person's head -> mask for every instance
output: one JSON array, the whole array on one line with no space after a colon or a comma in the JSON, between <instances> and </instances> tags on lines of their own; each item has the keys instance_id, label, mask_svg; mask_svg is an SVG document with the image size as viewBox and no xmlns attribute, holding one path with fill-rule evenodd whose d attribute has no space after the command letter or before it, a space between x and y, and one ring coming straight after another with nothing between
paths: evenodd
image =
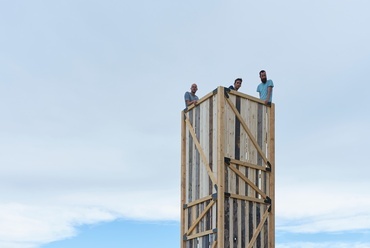
<instances>
[{"instance_id":1,"label":"person's head","mask_svg":"<svg viewBox=\"0 0 370 248\"><path fill-rule=\"evenodd\" d=\"M234 83L234 87L236 91L241 87L242 82L242 78L239 78L235 79Z\"/></svg>"},{"instance_id":2,"label":"person's head","mask_svg":"<svg viewBox=\"0 0 370 248\"><path fill-rule=\"evenodd\" d=\"M267 78L265 70L261 70L259 73L261 81L264 83L268 82L267 81Z\"/></svg>"},{"instance_id":3,"label":"person's head","mask_svg":"<svg viewBox=\"0 0 370 248\"><path fill-rule=\"evenodd\" d=\"M198 89L197 86L197 84L193 83L195 84L192 84L190 89L192 94L195 94Z\"/></svg>"}]
</instances>

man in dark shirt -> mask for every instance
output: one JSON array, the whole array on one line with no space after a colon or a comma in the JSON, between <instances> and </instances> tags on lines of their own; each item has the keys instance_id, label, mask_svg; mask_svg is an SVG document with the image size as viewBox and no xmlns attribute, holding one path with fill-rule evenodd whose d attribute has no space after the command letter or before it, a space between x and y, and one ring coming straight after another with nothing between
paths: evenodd
<instances>
[{"instance_id":1,"label":"man in dark shirt","mask_svg":"<svg viewBox=\"0 0 370 248\"><path fill-rule=\"evenodd\" d=\"M237 91L238 91L238 90L241 86L242 82L242 78L237 78L236 80L235 78L234 85L229 86L229 90L230 89Z\"/></svg>"}]
</instances>

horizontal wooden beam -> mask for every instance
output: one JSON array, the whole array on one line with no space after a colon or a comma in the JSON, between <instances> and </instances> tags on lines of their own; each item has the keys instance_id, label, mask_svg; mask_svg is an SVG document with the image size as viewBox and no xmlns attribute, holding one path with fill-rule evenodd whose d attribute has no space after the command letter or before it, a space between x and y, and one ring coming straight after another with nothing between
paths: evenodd
<instances>
[{"instance_id":1,"label":"horizontal wooden beam","mask_svg":"<svg viewBox=\"0 0 370 248\"><path fill-rule=\"evenodd\" d=\"M230 198L238 199L248 201L250 201L263 204L267 204L263 199L253 198L255 197L244 196L236 194L234 194L230 193Z\"/></svg>"},{"instance_id":2,"label":"horizontal wooden beam","mask_svg":"<svg viewBox=\"0 0 370 248\"><path fill-rule=\"evenodd\" d=\"M256 165L251 163L245 162L238 160L234 159L230 159L230 163L246 167L252 168L258 170L267 171L266 166Z\"/></svg>"},{"instance_id":3,"label":"horizontal wooden beam","mask_svg":"<svg viewBox=\"0 0 370 248\"><path fill-rule=\"evenodd\" d=\"M187 240L193 239L204 236L211 234L215 233L214 232L213 230L208 230L206 231L192 235L186 236Z\"/></svg>"},{"instance_id":4,"label":"horizontal wooden beam","mask_svg":"<svg viewBox=\"0 0 370 248\"><path fill-rule=\"evenodd\" d=\"M191 207L195 205L197 205L204 202L208 200L211 200L212 199L212 195L210 195L205 197L204 197L194 201L190 202L186 204L188 206L186 207Z\"/></svg>"}]
</instances>

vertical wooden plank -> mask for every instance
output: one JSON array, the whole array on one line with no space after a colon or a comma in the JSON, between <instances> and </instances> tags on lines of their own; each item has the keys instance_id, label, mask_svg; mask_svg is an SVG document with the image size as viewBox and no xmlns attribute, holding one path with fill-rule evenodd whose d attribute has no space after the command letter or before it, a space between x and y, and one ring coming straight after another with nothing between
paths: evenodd
<instances>
[{"instance_id":1,"label":"vertical wooden plank","mask_svg":"<svg viewBox=\"0 0 370 248\"><path fill-rule=\"evenodd\" d=\"M202 148L206 157L206 160L209 161L208 154L208 137L207 139L208 120L207 122L208 116L207 114L208 110L208 101L204 101L200 106L200 137L199 141ZM201 161L200 172L200 189L199 198L201 198L207 195L207 191L208 185L207 178L205 175L205 169L206 165ZM206 216L200 221L199 226L199 232L204 232L206 229ZM198 215L204 211L205 207L205 203L201 203ZM200 247L204 247L206 238L202 237L201 236L200 241Z\"/></svg>"},{"instance_id":2,"label":"vertical wooden plank","mask_svg":"<svg viewBox=\"0 0 370 248\"><path fill-rule=\"evenodd\" d=\"M194 163L193 152L194 148L193 139L189 131L188 133L188 176L189 180L188 191L188 197L187 202L191 202L193 199L193 184L194 186L193 179L193 161ZM188 112L188 116L190 123L193 123L193 109Z\"/></svg>"},{"instance_id":3,"label":"vertical wooden plank","mask_svg":"<svg viewBox=\"0 0 370 248\"><path fill-rule=\"evenodd\" d=\"M254 138L255 137L257 136L258 118L258 103L249 101L250 103L250 111L249 109L250 114L250 118L249 127ZM258 152L256 148L250 138L249 139L249 148L251 151L251 155L253 159L252 158L251 163L257 164L257 156Z\"/></svg>"},{"instance_id":4,"label":"vertical wooden plank","mask_svg":"<svg viewBox=\"0 0 370 248\"><path fill-rule=\"evenodd\" d=\"M224 132L225 134L225 157L235 158L235 115L230 106L226 101L225 105L226 127ZM224 243L225 248L233 248L233 240L234 232L233 234L234 224L234 213L233 211L234 207L233 203L234 203L232 198L226 198L227 202L225 206L225 245ZM235 193L235 188L236 174L230 170L226 165L225 170L225 192L231 193ZM235 95L229 95L230 101L235 105Z\"/></svg>"},{"instance_id":5,"label":"vertical wooden plank","mask_svg":"<svg viewBox=\"0 0 370 248\"><path fill-rule=\"evenodd\" d=\"M269 188L271 201L272 201L270 214L269 215L269 248L275 248L275 193L275 174L276 170L275 159L275 104L272 104L270 108L269 121L270 126L269 127L269 152L268 156L272 167L272 171L270 173L270 181Z\"/></svg>"},{"instance_id":6,"label":"vertical wooden plank","mask_svg":"<svg viewBox=\"0 0 370 248\"><path fill-rule=\"evenodd\" d=\"M197 148L195 150L195 178L195 190L194 200L198 200L200 195L200 174L201 166L200 153ZM196 137L199 142L200 139L200 124L201 126L200 119L200 110L201 106L198 105L195 107L194 130L196 134ZM199 216L201 211L200 205L198 203L195 208L194 222ZM195 232L200 232L200 227L198 224L195 230L197 231Z\"/></svg>"},{"instance_id":7,"label":"vertical wooden plank","mask_svg":"<svg viewBox=\"0 0 370 248\"><path fill-rule=\"evenodd\" d=\"M229 208L229 212L226 212L225 215L228 214L229 216L228 231L228 233L227 238L225 234L225 247L232 248L233 246L233 220L234 216L233 207L233 202L232 198L227 198L228 200ZM225 231L226 233L226 230Z\"/></svg>"},{"instance_id":8,"label":"vertical wooden plank","mask_svg":"<svg viewBox=\"0 0 370 248\"><path fill-rule=\"evenodd\" d=\"M212 122L211 121L212 116L210 106L212 101L208 100L207 103L206 107L207 107L206 111L208 112L204 113L205 117L205 124L207 127L204 134L204 137L206 144L207 142L205 154L207 157L209 165L210 170L213 171L212 166L213 162L212 153L212 132L209 130L213 129L211 127ZM210 181L206 168L204 168L204 178L205 176L204 188L205 192L203 197L212 194L212 184L208 181Z\"/></svg>"},{"instance_id":9,"label":"vertical wooden plank","mask_svg":"<svg viewBox=\"0 0 370 248\"><path fill-rule=\"evenodd\" d=\"M210 209L206 215L206 219L205 228L207 230L211 230L210 222L210 218L212 213L212 209ZM211 247L210 246L210 236L212 235L207 235L204 240L203 246L207 248ZM206 204L208 205L210 201L209 202L208 200Z\"/></svg>"},{"instance_id":10,"label":"vertical wooden plank","mask_svg":"<svg viewBox=\"0 0 370 248\"><path fill-rule=\"evenodd\" d=\"M253 202L249 201L248 204L248 243L249 243L253 235L254 227L254 206Z\"/></svg>"},{"instance_id":11,"label":"vertical wooden plank","mask_svg":"<svg viewBox=\"0 0 370 248\"><path fill-rule=\"evenodd\" d=\"M260 224L261 220L261 204L257 203L256 206L256 227ZM260 232L256 240L256 242L257 248L261 248L261 232Z\"/></svg>"},{"instance_id":12,"label":"vertical wooden plank","mask_svg":"<svg viewBox=\"0 0 370 248\"><path fill-rule=\"evenodd\" d=\"M239 238L240 223L239 206L239 200L233 198L233 248L238 248ZM236 160L240 160L240 133L241 125L239 119L234 115L235 124L234 128L235 130L234 145L234 156ZM239 96L236 96L235 103L236 108L239 113L241 113L241 100ZM237 176L236 175L234 185L235 183L235 194L239 194L239 177ZM236 167L239 171L239 165L236 165Z\"/></svg>"},{"instance_id":13,"label":"vertical wooden plank","mask_svg":"<svg viewBox=\"0 0 370 248\"><path fill-rule=\"evenodd\" d=\"M180 238L180 246L181 248L185 248L185 242L182 238L185 232L184 223L185 225L185 219L186 213L184 208L183 207L186 202L186 156L187 158L186 149L186 132L185 117L185 113L183 110L181 113L181 205L180 203L181 209L181 217Z\"/></svg>"},{"instance_id":14,"label":"vertical wooden plank","mask_svg":"<svg viewBox=\"0 0 370 248\"><path fill-rule=\"evenodd\" d=\"M219 118L218 97L217 92L212 98L213 114L212 112L213 118L212 117L213 123L213 136L212 140L213 140L212 150L214 151L212 155L213 159L212 169L215 173L215 177L219 178L218 163L218 157L219 159L218 150L218 126ZM213 206L212 227L214 229L219 229L222 228L218 226L218 219L219 203L218 203ZM218 232L214 239L213 244L216 244L215 248L217 247L218 248L218 241L220 238L220 232ZM212 186L212 191L213 193L217 193L217 191L213 184Z\"/></svg>"},{"instance_id":15,"label":"vertical wooden plank","mask_svg":"<svg viewBox=\"0 0 370 248\"><path fill-rule=\"evenodd\" d=\"M232 224L233 222L232 228L232 232L231 239L233 246L231 247L236 248L237 248L238 234L239 229L238 226L238 219L239 221L238 214L238 200L234 198L232 200Z\"/></svg>"},{"instance_id":16,"label":"vertical wooden plank","mask_svg":"<svg viewBox=\"0 0 370 248\"><path fill-rule=\"evenodd\" d=\"M198 200L199 199L200 187L200 165L201 167L200 160L200 154L198 150L199 149L195 149L195 196L194 200ZM200 122L200 107L198 104L195 108L194 129L195 133L198 140L200 140L200 127L201 123ZM197 205L197 218L199 214L199 205Z\"/></svg>"},{"instance_id":17,"label":"vertical wooden plank","mask_svg":"<svg viewBox=\"0 0 370 248\"><path fill-rule=\"evenodd\" d=\"M208 103L208 124L207 122L208 128L208 154L207 152L211 170L214 171L213 166L213 97L212 97L207 101ZM214 214L213 209L213 208L207 213L206 217L206 221L205 226L206 230L211 230L212 228L212 219ZM207 191L211 196L213 186L209 179L208 175L206 175L206 177L205 188L207 184ZM208 238L204 245L208 248L210 245L210 237L208 237Z\"/></svg>"},{"instance_id":18,"label":"vertical wooden plank","mask_svg":"<svg viewBox=\"0 0 370 248\"><path fill-rule=\"evenodd\" d=\"M242 242L242 248L247 247L247 244L249 244L251 227L253 227L252 223L252 219L250 217L250 209L253 209L250 202L246 201L243 201L243 215L244 215L242 227L244 230L243 232L244 236ZM243 134L245 137L245 160L248 162L253 163L254 161L255 152L253 152L254 147L246 131L243 128ZM253 115L254 117L253 108L253 104L247 99L245 99L245 106L246 104L245 111L245 119L248 126L252 133L254 132L253 125ZM251 187L246 183L244 183L244 195L251 196L252 192L251 191ZM251 171L249 168L245 168L245 175L249 180L251 175Z\"/></svg>"},{"instance_id":19,"label":"vertical wooden plank","mask_svg":"<svg viewBox=\"0 0 370 248\"><path fill-rule=\"evenodd\" d=\"M191 202L195 200L195 196L196 186L195 180L196 160L196 150L193 139L189 131L189 184L189 197L188 202ZM188 225L187 230L191 226L194 221L195 221L196 217L195 207L193 206L188 209ZM194 125L194 120L195 110L194 108L189 111L189 120L193 127ZM196 247L194 241L194 239L190 240L189 241L189 248L194 248Z\"/></svg>"},{"instance_id":20,"label":"vertical wooden plank","mask_svg":"<svg viewBox=\"0 0 370 248\"><path fill-rule=\"evenodd\" d=\"M232 110L227 102L225 100L225 129L223 130L224 136L224 151L225 157L234 158L234 134L235 116ZM225 192L233 192L234 173L230 172L230 171L227 166L226 168L225 166ZM235 96L231 95L229 97L232 102L234 102Z\"/></svg>"},{"instance_id":21,"label":"vertical wooden plank","mask_svg":"<svg viewBox=\"0 0 370 248\"><path fill-rule=\"evenodd\" d=\"M257 145L258 143L258 128L260 125L259 120L260 122L258 108L259 104L253 102L251 108L253 118L252 119L250 123L251 126L249 127L252 135L255 140L257 140ZM256 219L257 210L256 203L252 202L249 202L249 243L257 226L256 221L257 217ZM254 165L255 164L260 164L261 158L257 150L257 149L253 143L250 138L250 148L252 148L253 152L252 156ZM254 169L249 169L249 178L254 184L258 186L258 172ZM251 197L256 197L258 196L254 190L250 187L249 188L249 193Z\"/></svg>"},{"instance_id":22,"label":"vertical wooden plank","mask_svg":"<svg viewBox=\"0 0 370 248\"><path fill-rule=\"evenodd\" d=\"M265 116L265 109L264 105L260 104L258 104L258 117L257 138L257 142L258 146L261 148L262 152L264 148L264 144L265 124L264 118ZM256 219L255 227L256 227L260 224L261 218L261 204L257 203L256 206L256 211L255 215ZM257 186L261 189L261 176L260 171L256 171L256 177L255 181ZM259 248L261 247L261 235L258 235L258 236L255 242L256 242L256 247ZM262 166L263 165L263 161L262 157L258 153L257 164ZM256 197L258 197L257 193L256 192Z\"/></svg>"},{"instance_id":23,"label":"vertical wooden plank","mask_svg":"<svg viewBox=\"0 0 370 248\"><path fill-rule=\"evenodd\" d=\"M208 124L207 119L207 100L200 105L200 137L199 141L205 155L207 161L209 160L207 156L208 154L208 146L207 144L208 140L205 136L206 131L208 127L207 124ZM207 187L206 183L206 179L204 175L204 170L206 165L201 160L200 173L200 187L199 198L202 198L206 194L205 190ZM199 232L204 232L205 230L205 224L206 220L204 217L199 223ZM203 212L205 207L205 203L201 203L198 215ZM199 248L203 247L204 243L204 237L201 237L199 241Z\"/></svg>"},{"instance_id":24,"label":"vertical wooden plank","mask_svg":"<svg viewBox=\"0 0 370 248\"><path fill-rule=\"evenodd\" d=\"M269 226L269 220L268 217L264 225L263 230L263 248L269 248L269 228L268 230ZM268 206L265 206L263 210L265 212L267 210Z\"/></svg>"},{"instance_id":25,"label":"vertical wooden plank","mask_svg":"<svg viewBox=\"0 0 370 248\"><path fill-rule=\"evenodd\" d=\"M242 127L240 127L239 134L239 160L242 161L246 162L247 160L248 155L247 140L246 133ZM248 101L245 99L241 99L240 104L240 112L242 117L246 124L247 122L248 124ZM245 183L242 179L239 182L239 194L244 196L246 195L245 190ZM245 175L247 174L246 170L248 169L246 167L242 167L238 169Z\"/></svg>"},{"instance_id":26,"label":"vertical wooden plank","mask_svg":"<svg viewBox=\"0 0 370 248\"><path fill-rule=\"evenodd\" d=\"M238 212L239 220L238 219L239 229L238 247L242 248L246 247L247 230L246 225L247 216L246 211L246 201L240 199ZM244 129L240 127L240 158L238 158L242 161L248 161L248 156L247 135ZM242 98L240 104L240 112L243 119L248 124L248 112L249 114L248 108L249 108L247 99ZM239 194L243 196L247 196L247 185L243 180L239 180ZM243 167L238 169L247 177L247 167Z\"/></svg>"},{"instance_id":27,"label":"vertical wooden plank","mask_svg":"<svg viewBox=\"0 0 370 248\"><path fill-rule=\"evenodd\" d=\"M246 227L246 223L248 223L248 217L246 209L247 208L246 201L242 200L244 201L241 201L241 214L242 218L241 225L241 246L242 248L246 247L247 242L248 238L247 228Z\"/></svg>"},{"instance_id":28,"label":"vertical wooden plank","mask_svg":"<svg viewBox=\"0 0 370 248\"><path fill-rule=\"evenodd\" d=\"M235 115L231 108L230 108L229 104L226 104L227 108L225 109L228 117L228 121L226 130L227 148L228 152L226 156L231 158L235 158L235 122L236 120ZM232 193L236 193L235 186L235 182L237 177L235 173L231 172L226 166L228 178L228 188L226 192ZM235 105L235 96L231 95L230 98L234 105Z\"/></svg>"},{"instance_id":29,"label":"vertical wooden plank","mask_svg":"<svg viewBox=\"0 0 370 248\"><path fill-rule=\"evenodd\" d=\"M213 139L212 132L212 115L213 117L212 109L211 104L212 106L212 98L211 98L207 100L206 105L206 111L203 115L205 116L204 125L208 127L204 130L204 139L207 143L205 153L208 157L209 164L212 171L212 162L213 164L212 157L212 137ZM202 197L212 194L212 185L208 182L210 181L206 171L204 168L204 194ZM211 223L212 209L210 209L206 215L205 217L204 226L204 231L207 230L211 230ZM203 240L202 246L206 248L209 248L210 244L210 235L207 235ZM209 201L205 202L208 206L209 202Z\"/></svg>"},{"instance_id":30,"label":"vertical wooden plank","mask_svg":"<svg viewBox=\"0 0 370 248\"><path fill-rule=\"evenodd\" d=\"M269 107L265 106L264 115L264 124L265 122L264 128L263 135L264 133L263 141L263 145L262 149L268 159L268 147L269 139L268 141L269 133L269 127L270 123L269 116L270 110L269 112ZM266 248L268 248L268 235L269 231L268 228L268 224L269 220L267 219L263 225L262 229L261 230L261 238L260 236L261 243L261 247ZM261 187L262 191L266 193L267 196L269 196L269 188L268 177L266 172L261 172ZM263 215L266 211L267 207L265 205L261 205L261 215Z\"/></svg>"},{"instance_id":31,"label":"vertical wooden plank","mask_svg":"<svg viewBox=\"0 0 370 248\"><path fill-rule=\"evenodd\" d=\"M206 152L207 146L206 139L204 139L204 130L207 128L204 114L206 110L206 102L201 103L203 104L198 105L200 109L199 118L199 136L198 140L201 147L207 157ZM205 167L205 165L202 160L200 160L199 173L199 191L198 200L200 197L201 199L204 194L204 187L203 187L205 182L203 176L203 171Z\"/></svg>"},{"instance_id":32,"label":"vertical wooden plank","mask_svg":"<svg viewBox=\"0 0 370 248\"><path fill-rule=\"evenodd\" d=\"M263 110L264 108L262 104L258 104L258 117L257 136L257 142L260 147L263 148L262 144L263 140L263 133L264 125L263 120L264 112ZM259 153L257 156L257 163L258 165L262 165L262 158Z\"/></svg>"},{"instance_id":33,"label":"vertical wooden plank","mask_svg":"<svg viewBox=\"0 0 370 248\"><path fill-rule=\"evenodd\" d=\"M241 211L242 207L242 200L238 200L237 202L238 206L237 214L238 218L237 222L238 224L237 240L237 244L236 246L237 248L241 248L241 239L242 237L241 224L244 217L244 216L241 215L242 209Z\"/></svg>"},{"instance_id":34,"label":"vertical wooden plank","mask_svg":"<svg viewBox=\"0 0 370 248\"><path fill-rule=\"evenodd\" d=\"M213 107L214 97L211 97L209 100L209 124L208 122L209 129L209 133L208 135L209 139L208 143L209 147L209 151L208 156L209 154L209 159L210 167L213 172L215 171L214 164L213 152L214 148L213 149L214 143L213 145L214 136L215 132L214 131L213 116L214 118ZM209 181L208 179L209 190L209 194L212 194L213 186L210 179Z\"/></svg>"},{"instance_id":35,"label":"vertical wooden plank","mask_svg":"<svg viewBox=\"0 0 370 248\"><path fill-rule=\"evenodd\" d=\"M239 119L234 115L234 119L235 123L234 127L235 131L234 144L234 157L236 160L240 160L240 137L241 125ZM240 114L241 112L241 100L239 96L236 96L235 103L236 109L237 109ZM238 186L237 189L236 194L238 194ZM235 166L239 169L239 165ZM238 182L238 179L237 180Z\"/></svg>"},{"instance_id":36,"label":"vertical wooden plank","mask_svg":"<svg viewBox=\"0 0 370 248\"><path fill-rule=\"evenodd\" d=\"M225 169L224 160L224 120L225 112L224 114L225 109L224 88L222 87L218 87L217 92L217 131L218 135L217 140L217 169L218 173L217 178L218 176L217 195L218 199L217 204L218 213L217 214L217 225L218 229L217 242L217 248L224 248L224 231L222 227L224 226L224 215L225 211L224 206L225 199L224 182L225 181L224 174Z\"/></svg>"}]
</instances>

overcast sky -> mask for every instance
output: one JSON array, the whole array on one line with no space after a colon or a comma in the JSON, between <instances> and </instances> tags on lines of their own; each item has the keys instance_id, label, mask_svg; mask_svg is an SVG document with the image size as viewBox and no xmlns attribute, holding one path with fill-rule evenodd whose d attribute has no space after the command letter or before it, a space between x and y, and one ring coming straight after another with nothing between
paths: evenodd
<instances>
[{"instance_id":1,"label":"overcast sky","mask_svg":"<svg viewBox=\"0 0 370 248\"><path fill-rule=\"evenodd\" d=\"M198 84L200 98L219 86L229 86L236 77L243 77L242 92L257 97L258 73L263 68L274 83L274 101L276 105L276 248L370 248L370 165L368 157L370 144L369 80L367 75L370 68L370 2L366 0L306 0L256 1L236 0L224 1L116 0L12 1L0 0L0 248L52 248L97 247L111 248L134 247L171 248L179 246L180 186L180 113L184 106L183 96L193 82ZM152 238L132 240L135 235L142 235L144 229Z\"/></svg>"}]
</instances>

